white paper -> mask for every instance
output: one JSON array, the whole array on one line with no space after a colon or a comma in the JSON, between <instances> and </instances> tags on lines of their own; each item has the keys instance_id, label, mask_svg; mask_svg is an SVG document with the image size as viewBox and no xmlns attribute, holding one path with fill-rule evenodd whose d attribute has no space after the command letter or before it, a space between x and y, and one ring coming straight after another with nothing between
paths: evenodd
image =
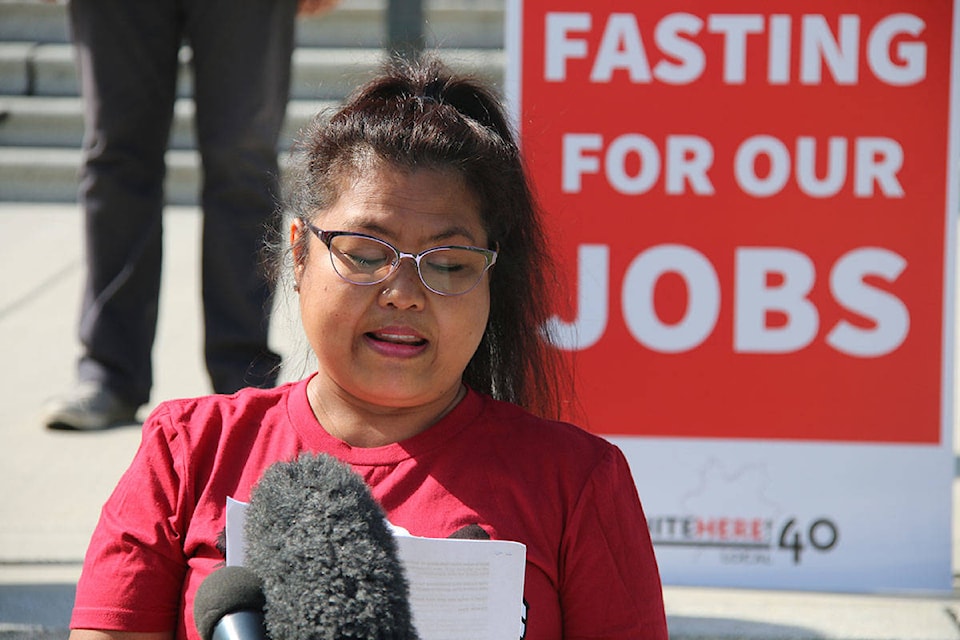
<instances>
[{"instance_id":1,"label":"white paper","mask_svg":"<svg viewBox=\"0 0 960 640\"><path fill-rule=\"evenodd\" d=\"M243 566L245 562L245 554L246 544L245 529L246 509L248 504L234 499L228 495L226 505L226 562L228 566Z\"/></svg>"},{"instance_id":2,"label":"white paper","mask_svg":"<svg viewBox=\"0 0 960 640\"><path fill-rule=\"evenodd\" d=\"M410 602L415 625L422 640L498 640L521 637L522 628L522 605L525 559L525 546L517 542L482 540L441 539L397 536L399 558L403 564L410 587Z\"/></svg>"},{"instance_id":3,"label":"white paper","mask_svg":"<svg viewBox=\"0 0 960 640\"><path fill-rule=\"evenodd\" d=\"M398 547L398 556L403 566L410 590L410 604L415 626L422 640L502 640L521 637L523 630L523 592L526 545L511 541L422 538L403 534L404 530L391 525ZM246 504L228 497L226 511L227 565L244 565L246 541L244 530Z\"/></svg>"}]
</instances>

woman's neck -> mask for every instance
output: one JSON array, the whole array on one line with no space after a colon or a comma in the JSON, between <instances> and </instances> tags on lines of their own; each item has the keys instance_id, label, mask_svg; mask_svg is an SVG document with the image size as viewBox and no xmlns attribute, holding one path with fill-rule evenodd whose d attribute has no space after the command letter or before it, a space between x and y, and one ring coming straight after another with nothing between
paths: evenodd
<instances>
[{"instance_id":1,"label":"woman's neck","mask_svg":"<svg viewBox=\"0 0 960 640\"><path fill-rule=\"evenodd\" d=\"M370 403L345 392L342 388L324 381L321 373L310 380L307 389L308 399L314 414L322 427L332 436L358 448L370 448L383 446L405 440L427 430L451 411L466 394L466 387L461 383L430 402L409 407L395 407Z\"/></svg>"}]
</instances>

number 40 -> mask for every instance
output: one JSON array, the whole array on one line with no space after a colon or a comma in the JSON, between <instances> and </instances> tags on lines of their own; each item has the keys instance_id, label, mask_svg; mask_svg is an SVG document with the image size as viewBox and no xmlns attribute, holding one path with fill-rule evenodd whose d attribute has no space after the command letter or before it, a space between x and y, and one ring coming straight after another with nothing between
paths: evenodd
<instances>
[{"instance_id":1,"label":"number 40","mask_svg":"<svg viewBox=\"0 0 960 640\"><path fill-rule=\"evenodd\" d=\"M799 564L802 551L808 546L818 551L824 552L830 550L837 544L839 533L836 525L830 520L822 518L812 522L804 533L796 524L796 518L791 518L785 524L781 531L779 541L779 548L793 551L794 564Z\"/></svg>"}]
</instances>

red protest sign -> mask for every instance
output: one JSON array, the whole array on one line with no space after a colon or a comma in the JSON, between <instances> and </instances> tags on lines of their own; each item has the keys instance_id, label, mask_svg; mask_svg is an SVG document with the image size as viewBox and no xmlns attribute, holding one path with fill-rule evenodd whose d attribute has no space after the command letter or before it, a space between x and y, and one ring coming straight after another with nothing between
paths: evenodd
<instances>
[{"instance_id":1,"label":"red protest sign","mask_svg":"<svg viewBox=\"0 0 960 640\"><path fill-rule=\"evenodd\" d=\"M648 3L524 0L517 106L524 149L573 298L551 325L577 366L579 399L588 427L603 434L878 442L939 443L944 387L946 252L949 227L948 162L953 13L952 2L834 1L791 3L789 10L759 0Z\"/></svg>"}]
</instances>

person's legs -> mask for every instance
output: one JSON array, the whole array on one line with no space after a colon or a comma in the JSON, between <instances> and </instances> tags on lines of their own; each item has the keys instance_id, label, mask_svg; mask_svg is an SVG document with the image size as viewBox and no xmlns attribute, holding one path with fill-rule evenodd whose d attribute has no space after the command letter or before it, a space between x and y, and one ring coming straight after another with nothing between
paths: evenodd
<instances>
[{"instance_id":1,"label":"person's legs","mask_svg":"<svg viewBox=\"0 0 960 640\"><path fill-rule=\"evenodd\" d=\"M157 319L161 261L161 229L165 167L164 156L171 123L180 40L175 6L164 0L71 0L69 7L70 24L82 89L85 125L79 198L84 214L87 275L83 293L79 332L83 353L77 368L82 390L71 399L73 412L60 413L64 427L99 428L121 419L131 419L137 407L148 401L152 383L151 354ZM106 389L114 404L92 406L88 396L86 410L78 398ZM104 415L88 415L84 425L77 412L85 411Z\"/></svg>"},{"instance_id":2,"label":"person's legs","mask_svg":"<svg viewBox=\"0 0 960 640\"><path fill-rule=\"evenodd\" d=\"M192 46L198 139L204 170L202 202L204 216L202 257L206 363L215 392L231 393L245 386L272 386L276 381L281 358L267 347L272 288L263 272L261 256L264 236L279 203L277 143L288 99L296 6L295 0L252 0L239 4L231 0L204 0L193 3L187 19L186 32Z\"/></svg>"}]
</instances>

